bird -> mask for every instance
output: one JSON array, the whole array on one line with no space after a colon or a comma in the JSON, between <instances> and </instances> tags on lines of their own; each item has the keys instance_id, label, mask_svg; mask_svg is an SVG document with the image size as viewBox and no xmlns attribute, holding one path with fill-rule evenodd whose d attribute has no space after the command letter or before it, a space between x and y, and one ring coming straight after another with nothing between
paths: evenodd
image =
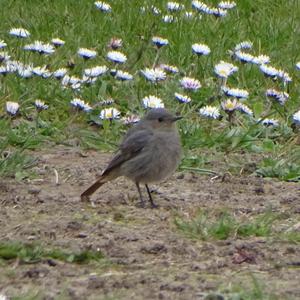
<instances>
[{"instance_id":1,"label":"bird","mask_svg":"<svg viewBox=\"0 0 300 300\"><path fill-rule=\"evenodd\" d=\"M181 160L182 150L179 134L175 123L183 117L174 115L164 108L151 108L140 121L127 131L116 153L103 171L100 177L87 189L81 195L81 201L90 201L90 196L105 183L114 179L120 176L124 176L135 182L139 196L141 207L145 207L145 201L141 191L140 184L144 184L146 188L151 206L153 208L157 207L153 200L148 184L160 182L170 176L176 169Z\"/></svg>"}]
</instances>

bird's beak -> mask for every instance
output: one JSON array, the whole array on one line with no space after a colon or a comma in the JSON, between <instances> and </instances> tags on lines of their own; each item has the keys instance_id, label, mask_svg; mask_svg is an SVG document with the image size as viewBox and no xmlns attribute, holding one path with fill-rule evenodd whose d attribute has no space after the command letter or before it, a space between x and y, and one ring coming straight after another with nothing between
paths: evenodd
<instances>
[{"instance_id":1,"label":"bird's beak","mask_svg":"<svg viewBox=\"0 0 300 300\"><path fill-rule=\"evenodd\" d=\"M175 122L183 118L182 116L177 116L172 118L172 122Z\"/></svg>"}]
</instances>

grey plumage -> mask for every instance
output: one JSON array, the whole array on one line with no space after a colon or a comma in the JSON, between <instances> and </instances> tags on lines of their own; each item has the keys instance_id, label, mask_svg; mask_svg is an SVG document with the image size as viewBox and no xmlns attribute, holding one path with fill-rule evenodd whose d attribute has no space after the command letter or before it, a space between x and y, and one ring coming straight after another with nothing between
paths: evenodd
<instances>
[{"instance_id":1,"label":"grey plumage","mask_svg":"<svg viewBox=\"0 0 300 300\"><path fill-rule=\"evenodd\" d=\"M146 185L147 190L151 204L155 207L147 183L159 182L173 173L180 161L181 153L181 148L179 136L174 122L181 118L174 116L166 110L162 108L157 108L149 111L143 119L127 132L116 154L112 159L98 180L81 195L81 200L88 200L90 195L94 193L101 185L120 176L124 176L130 179L136 183L142 205L144 202L139 185L141 183Z\"/></svg>"}]
</instances>

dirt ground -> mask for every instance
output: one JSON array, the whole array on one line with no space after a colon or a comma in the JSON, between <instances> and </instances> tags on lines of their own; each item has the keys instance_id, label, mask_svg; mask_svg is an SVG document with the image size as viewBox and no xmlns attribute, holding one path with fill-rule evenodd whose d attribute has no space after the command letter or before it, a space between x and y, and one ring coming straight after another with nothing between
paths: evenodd
<instances>
[{"instance_id":1,"label":"dirt ground","mask_svg":"<svg viewBox=\"0 0 300 300\"><path fill-rule=\"evenodd\" d=\"M38 178L25 182L16 182L11 179L5 179L0 184L1 203L0 216L0 241L38 242L47 248L57 248L74 251L89 249L102 251L109 263L99 263L79 264L57 261L53 265L46 260L31 264L20 263L15 260L0 263L0 294L10 297L27 296L32 299L204 299L209 292L230 292L236 287L252 288L253 284L252 275L263 285L264 292L273 293L277 299L300 299L299 244L287 243L255 237L242 239L234 238L223 241L211 241L191 240L178 231L174 224L174 215L192 216L199 208L210 210L227 209L236 215L257 214L270 207L275 211L288 213L295 222L299 222L300 206L300 184L282 182L258 178L253 176L229 177L224 181L187 172L174 174L172 178L155 187L159 191L154 196L158 209L140 208L135 205L138 201L135 185L126 179L121 178L103 186L93 198L96 205L93 209L89 204L80 202L79 195L95 178L108 161L112 154L93 151L85 152L58 146L50 150L34 154L39 156L39 163L35 168ZM236 260L242 251L253 259Z\"/></svg>"}]
</instances>

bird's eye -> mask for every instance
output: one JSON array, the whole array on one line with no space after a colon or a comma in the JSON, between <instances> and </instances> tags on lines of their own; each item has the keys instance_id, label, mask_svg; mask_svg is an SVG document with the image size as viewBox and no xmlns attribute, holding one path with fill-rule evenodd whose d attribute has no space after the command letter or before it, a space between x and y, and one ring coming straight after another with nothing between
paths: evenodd
<instances>
[{"instance_id":1,"label":"bird's eye","mask_svg":"<svg viewBox=\"0 0 300 300\"><path fill-rule=\"evenodd\" d=\"M159 117L161 118L158 118L158 121L161 122L163 121L163 118Z\"/></svg>"}]
</instances>

